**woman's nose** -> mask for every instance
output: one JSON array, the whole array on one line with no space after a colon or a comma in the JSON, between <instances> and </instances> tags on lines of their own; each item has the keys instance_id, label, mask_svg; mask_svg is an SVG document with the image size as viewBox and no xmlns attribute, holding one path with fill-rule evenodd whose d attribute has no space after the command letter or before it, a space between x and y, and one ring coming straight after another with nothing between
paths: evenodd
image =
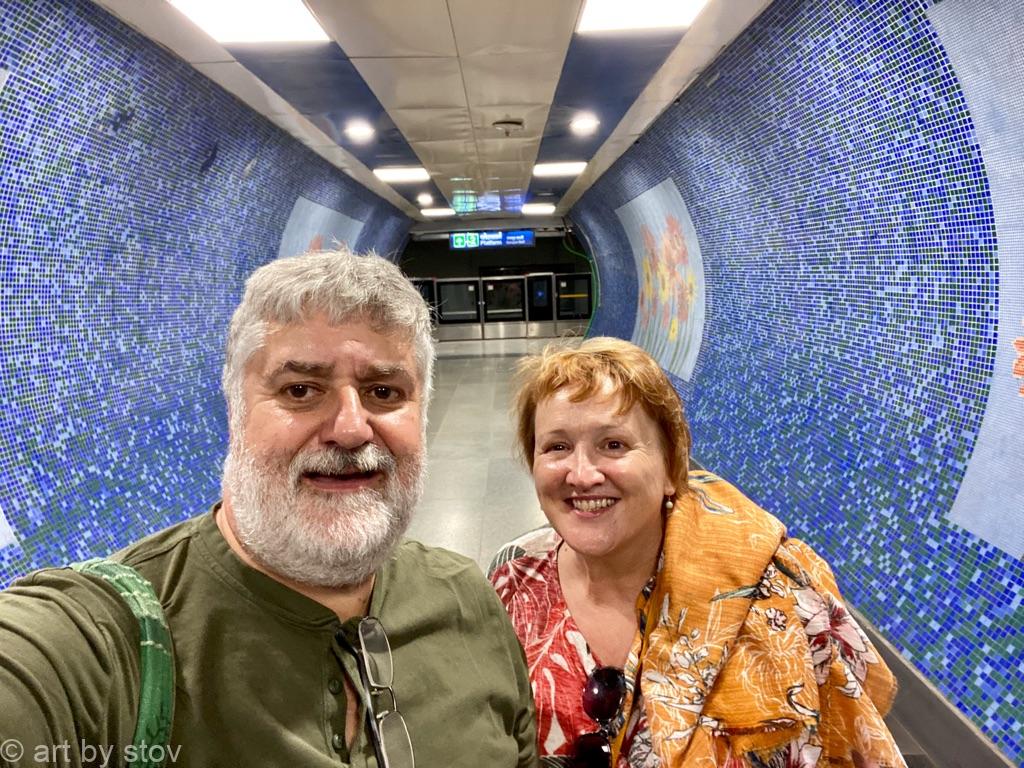
<instances>
[{"instance_id":1,"label":"woman's nose","mask_svg":"<svg viewBox=\"0 0 1024 768\"><path fill-rule=\"evenodd\" d=\"M569 484L576 487L587 488L600 484L604 479L603 474L591 458L589 452L581 448L576 450L570 460L570 467L566 479Z\"/></svg>"}]
</instances>

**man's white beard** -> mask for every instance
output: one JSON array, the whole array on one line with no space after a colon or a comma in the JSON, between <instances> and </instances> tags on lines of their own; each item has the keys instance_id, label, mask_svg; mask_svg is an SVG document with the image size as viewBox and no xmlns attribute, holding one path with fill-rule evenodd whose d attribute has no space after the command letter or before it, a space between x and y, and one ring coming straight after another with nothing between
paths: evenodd
<instances>
[{"instance_id":1,"label":"man's white beard","mask_svg":"<svg viewBox=\"0 0 1024 768\"><path fill-rule=\"evenodd\" d=\"M302 584L330 587L350 586L364 583L391 553L408 526L422 491L425 469L421 453L397 459L391 453L371 443L353 451L337 448L302 451L289 461L270 457L262 462L233 437L224 469L225 491L230 494L236 534L245 550L265 568ZM334 473L354 468L360 471L381 471L385 481L382 489L370 488L350 493L321 492L301 480L305 472Z\"/></svg>"}]
</instances>

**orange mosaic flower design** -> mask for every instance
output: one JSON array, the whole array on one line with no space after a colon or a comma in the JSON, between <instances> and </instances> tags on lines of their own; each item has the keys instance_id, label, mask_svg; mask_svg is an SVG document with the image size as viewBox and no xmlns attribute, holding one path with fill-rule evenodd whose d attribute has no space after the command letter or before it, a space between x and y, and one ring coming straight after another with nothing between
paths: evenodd
<instances>
[{"instance_id":1,"label":"orange mosaic flower design","mask_svg":"<svg viewBox=\"0 0 1024 768\"><path fill-rule=\"evenodd\" d=\"M1014 339L1013 345L1018 355L1017 359L1014 363L1012 372L1015 377L1024 378L1024 337ZM1024 385L1020 389L1019 394L1024 398Z\"/></svg>"},{"instance_id":2,"label":"orange mosaic flower design","mask_svg":"<svg viewBox=\"0 0 1024 768\"><path fill-rule=\"evenodd\" d=\"M656 236L646 224L641 229L644 251L642 266L642 289L640 294L638 311L644 326L655 326L673 342L678 337L679 325L687 323L696 291L695 279L690 267L689 256L681 225L676 217L670 215L665 218L665 228Z\"/></svg>"}]
</instances>

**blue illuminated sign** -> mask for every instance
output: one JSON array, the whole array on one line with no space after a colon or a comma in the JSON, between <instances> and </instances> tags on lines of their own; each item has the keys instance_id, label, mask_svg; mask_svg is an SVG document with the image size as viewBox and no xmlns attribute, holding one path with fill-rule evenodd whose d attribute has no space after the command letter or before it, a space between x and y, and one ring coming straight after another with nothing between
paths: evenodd
<instances>
[{"instance_id":1,"label":"blue illuminated sign","mask_svg":"<svg viewBox=\"0 0 1024 768\"><path fill-rule=\"evenodd\" d=\"M494 231L450 233L450 249L459 250L481 248L510 247L530 247L535 245L535 233L531 230L515 230L513 231Z\"/></svg>"},{"instance_id":2,"label":"blue illuminated sign","mask_svg":"<svg viewBox=\"0 0 1024 768\"><path fill-rule=\"evenodd\" d=\"M516 231L507 231L503 232L503 245L507 247L514 247L533 246L535 243L535 236L533 230L520 230Z\"/></svg>"}]
</instances>

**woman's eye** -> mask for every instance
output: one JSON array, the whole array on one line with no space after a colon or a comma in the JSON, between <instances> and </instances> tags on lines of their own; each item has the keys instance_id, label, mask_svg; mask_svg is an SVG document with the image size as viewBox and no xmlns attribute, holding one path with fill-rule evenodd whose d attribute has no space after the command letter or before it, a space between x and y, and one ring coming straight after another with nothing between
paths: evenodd
<instances>
[{"instance_id":1,"label":"woman's eye","mask_svg":"<svg viewBox=\"0 0 1024 768\"><path fill-rule=\"evenodd\" d=\"M617 440L609 440L606 444L607 448L611 450L620 450L625 448L625 444L621 441Z\"/></svg>"},{"instance_id":2,"label":"woman's eye","mask_svg":"<svg viewBox=\"0 0 1024 768\"><path fill-rule=\"evenodd\" d=\"M566 444L562 443L556 443L550 445L546 448L546 452L559 452L567 450Z\"/></svg>"}]
</instances>

